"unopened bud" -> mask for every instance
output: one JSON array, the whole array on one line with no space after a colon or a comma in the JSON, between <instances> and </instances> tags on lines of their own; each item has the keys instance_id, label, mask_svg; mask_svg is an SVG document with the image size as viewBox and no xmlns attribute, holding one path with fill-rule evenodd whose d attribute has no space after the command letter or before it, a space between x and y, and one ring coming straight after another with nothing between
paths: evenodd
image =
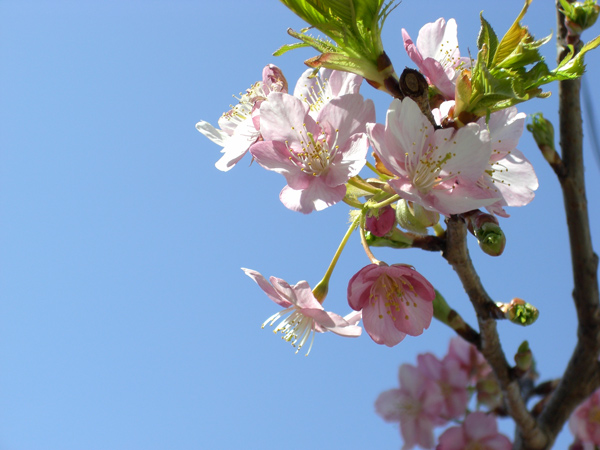
<instances>
[{"instance_id":1,"label":"unopened bud","mask_svg":"<svg viewBox=\"0 0 600 450\"><path fill-rule=\"evenodd\" d=\"M365 234L365 238L368 245L372 247L384 247L397 248L399 249L404 248L408 248L412 247L413 240L407 236L398 229L394 228L384 237L379 237L368 231Z\"/></svg>"},{"instance_id":2,"label":"unopened bud","mask_svg":"<svg viewBox=\"0 0 600 450\"><path fill-rule=\"evenodd\" d=\"M370 210L368 211L365 223L365 230L379 237L383 237L393 229L395 225L395 221L396 213L392 206L388 205L384 207L374 210Z\"/></svg>"},{"instance_id":3,"label":"unopened bud","mask_svg":"<svg viewBox=\"0 0 600 450\"><path fill-rule=\"evenodd\" d=\"M527 326L533 324L539 316L539 311L532 305L519 298L513 298L510 303L497 303L498 308L505 314L505 318L516 324Z\"/></svg>"},{"instance_id":4,"label":"unopened bud","mask_svg":"<svg viewBox=\"0 0 600 450\"><path fill-rule=\"evenodd\" d=\"M523 372L527 372L532 368L533 362L533 355L530 349L527 341L524 341L519 347L517 352L514 357L515 362L517 368Z\"/></svg>"},{"instance_id":5,"label":"unopened bud","mask_svg":"<svg viewBox=\"0 0 600 450\"><path fill-rule=\"evenodd\" d=\"M401 199L396 203L396 220L401 228L414 233L423 235L427 235L427 227L431 227L439 222L439 213L427 210L418 204Z\"/></svg>"},{"instance_id":6,"label":"unopened bud","mask_svg":"<svg viewBox=\"0 0 600 450\"><path fill-rule=\"evenodd\" d=\"M499 256L502 254L506 244L506 238L498 223L496 217L490 214L484 213L478 210L466 212L462 215L466 222L469 231L477 238L480 248L487 254L491 256Z\"/></svg>"},{"instance_id":7,"label":"unopened bud","mask_svg":"<svg viewBox=\"0 0 600 450\"><path fill-rule=\"evenodd\" d=\"M276 66L272 64L268 64L268 65L264 67L262 75L264 85L270 89L270 92L279 92L288 93L288 84L286 79L281 70Z\"/></svg>"},{"instance_id":8,"label":"unopened bud","mask_svg":"<svg viewBox=\"0 0 600 450\"><path fill-rule=\"evenodd\" d=\"M565 0L560 0L562 10L561 10L565 17L565 24L570 34L579 36L584 30L590 28L596 21L600 12L600 6L598 6L594 0L587 0L584 2L576 2L570 3Z\"/></svg>"}]
</instances>

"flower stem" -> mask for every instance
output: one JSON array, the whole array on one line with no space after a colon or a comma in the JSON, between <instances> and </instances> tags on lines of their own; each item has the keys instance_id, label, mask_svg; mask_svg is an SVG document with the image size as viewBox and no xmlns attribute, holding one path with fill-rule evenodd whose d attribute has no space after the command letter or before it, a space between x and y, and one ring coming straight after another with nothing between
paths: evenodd
<instances>
[{"instance_id":1,"label":"flower stem","mask_svg":"<svg viewBox=\"0 0 600 450\"><path fill-rule=\"evenodd\" d=\"M332 260L326 272L321 281L317 284L313 290L313 293L319 302L322 303L327 293L328 285L331 276L341 254L351 235L358 224L362 215L358 215L353 221L344 236L336 251Z\"/></svg>"},{"instance_id":2,"label":"flower stem","mask_svg":"<svg viewBox=\"0 0 600 450\"><path fill-rule=\"evenodd\" d=\"M372 194L377 194L381 192L381 190L374 187L370 184L363 180L359 177L358 176L354 176L348 180L348 183L353 186L363 190Z\"/></svg>"},{"instance_id":3,"label":"flower stem","mask_svg":"<svg viewBox=\"0 0 600 450\"><path fill-rule=\"evenodd\" d=\"M372 264L376 264L378 265L382 262L375 258L370 248L366 240L364 225L365 227L366 214L360 214L360 224L359 229L361 240L361 244L362 244L366 254Z\"/></svg>"}]
</instances>

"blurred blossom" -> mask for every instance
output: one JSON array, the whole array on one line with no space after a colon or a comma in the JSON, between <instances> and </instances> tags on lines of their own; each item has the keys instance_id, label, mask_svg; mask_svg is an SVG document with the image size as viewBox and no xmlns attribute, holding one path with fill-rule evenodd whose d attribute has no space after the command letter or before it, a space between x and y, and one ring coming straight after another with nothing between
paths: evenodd
<instances>
[{"instance_id":1,"label":"blurred blossom","mask_svg":"<svg viewBox=\"0 0 600 450\"><path fill-rule=\"evenodd\" d=\"M600 446L600 388L574 410L570 418L569 423L570 430L576 439L587 445L592 444Z\"/></svg>"},{"instance_id":2,"label":"blurred blossom","mask_svg":"<svg viewBox=\"0 0 600 450\"><path fill-rule=\"evenodd\" d=\"M387 422L400 422L400 430L404 443L402 450L408 450L417 445L427 449L433 448L435 443L433 433L434 426L443 424L445 422L439 418L439 413L444 401L440 387L433 381L423 376L417 368L404 363L400 368L399 373L400 388L386 391L380 394L375 403L376 412Z\"/></svg>"},{"instance_id":3,"label":"blurred blossom","mask_svg":"<svg viewBox=\"0 0 600 450\"><path fill-rule=\"evenodd\" d=\"M444 402L438 413L441 418L448 420L463 417L469 400L469 394L467 389L469 380L466 372L461 370L459 362L456 360L446 358L440 361L434 354L429 353L419 355L417 361L417 366L422 375L430 379L439 385L444 398Z\"/></svg>"},{"instance_id":4,"label":"blurred blossom","mask_svg":"<svg viewBox=\"0 0 600 450\"><path fill-rule=\"evenodd\" d=\"M449 428L440 436L438 445L435 450L465 450L469 449L486 450L512 450L512 445L509 439L504 435L499 433L498 430L495 416L480 412L473 412L466 417L464 422L460 426L456 426Z\"/></svg>"},{"instance_id":5,"label":"blurred blossom","mask_svg":"<svg viewBox=\"0 0 600 450\"><path fill-rule=\"evenodd\" d=\"M451 338L446 359L455 360L459 365L460 369L464 371L472 382L484 377L491 373L491 368L482 354L478 351L476 347L460 337Z\"/></svg>"}]
</instances>

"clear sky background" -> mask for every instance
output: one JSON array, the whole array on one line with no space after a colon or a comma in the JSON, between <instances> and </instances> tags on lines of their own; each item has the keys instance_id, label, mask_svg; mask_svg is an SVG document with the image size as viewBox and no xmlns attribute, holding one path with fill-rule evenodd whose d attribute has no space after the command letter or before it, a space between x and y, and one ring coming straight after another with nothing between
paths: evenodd
<instances>
[{"instance_id":1,"label":"clear sky background","mask_svg":"<svg viewBox=\"0 0 600 450\"><path fill-rule=\"evenodd\" d=\"M402 362L415 363L417 353L431 351L442 357L453 332L436 322L419 338L408 338L392 349L374 344L366 334L356 340L319 334L308 359L259 324L278 309L239 268L246 267L293 282L306 279L313 286L320 280L347 226L347 207L343 204L306 216L287 210L277 198L285 179L245 159L227 174L214 168L220 149L193 128L199 119L214 123L238 94L260 78L263 65L279 64L293 87L313 51L304 49L278 58L270 56L281 44L293 42L285 30L305 25L276 0L164 1L21 1L2 0L0 12L0 450L88 449L325 449L400 448L397 426L383 422L374 412L373 402L381 391L397 386L397 369ZM503 322L498 325L509 361L522 340L529 339L543 380L560 376L576 340L568 243L559 184L527 133L518 146L534 163L541 185L531 206L511 209L512 218L500 220L509 242L502 257L484 256L471 238L473 256L489 293L498 302L521 296L541 310L539 321L529 329ZM404 26L415 39L421 26L440 17L457 19L461 53L475 55L480 9L499 35L505 32L522 7L522 1L404 1L385 23L384 44L398 71L412 64L403 50L400 30ZM390 263L409 263L421 271L472 324L475 317L451 267L437 254L413 250L375 250L376 256ZM356 236L352 237L334 274L325 308L343 314L350 312L345 296L348 279L368 262ZM600 171L588 144L586 171L593 240L600 245ZM535 1L524 21L538 39L556 30L552 1ZM554 96L521 106L527 114L542 110L549 119L556 120L556 85L551 86ZM599 99L600 56L597 51L588 55L590 96ZM378 121L383 122L390 98L364 84L361 93L375 100ZM553 68L555 46L552 42L543 51ZM571 439L567 432L555 448L566 448ZM596 26L583 37L590 39L599 31Z\"/></svg>"}]
</instances>

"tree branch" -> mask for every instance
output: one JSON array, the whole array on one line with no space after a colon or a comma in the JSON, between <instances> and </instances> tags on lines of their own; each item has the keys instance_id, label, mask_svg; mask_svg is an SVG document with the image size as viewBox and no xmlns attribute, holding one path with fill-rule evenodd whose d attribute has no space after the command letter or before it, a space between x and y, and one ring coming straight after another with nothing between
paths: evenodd
<instances>
[{"instance_id":1,"label":"tree branch","mask_svg":"<svg viewBox=\"0 0 600 450\"><path fill-rule=\"evenodd\" d=\"M480 330L481 344L481 351L493 370L502 390L508 413L514 420L524 441L534 448L543 448L547 441L545 434L541 431L532 415L528 411L520 392L518 379L514 377L502 349L496 327L496 318L502 315L483 287L470 258L466 243L467 226L458 216L451 216L448 221L446 235L447 239L446 248L443 255L456 272L476 312Z\"/></svg>"},{"instance_id":2,"label":"tree branch","mask_svg":"<svg viewBox=\"0 0 600 450\"><path fill-rule=\"evenodd\" d=\"M600 375L597 362L600 351L600 306L597 273L598 269L598 256L594 253L591 238L585 188L583 156L583 140L580 95L580 80L559 81L559 110L561 155L565 170L565 175L559 178L562 189L569 235L574 283L573 297L578 319L578 341L564 374L558 386L546 404L539 418L540 425L549 432L552 442L576 406L600 386ZM566 44L567 31L564 25L564 17L560 12L560 5L557 1L559 61L568 50Z\"/></svg>"}]
</instances>

